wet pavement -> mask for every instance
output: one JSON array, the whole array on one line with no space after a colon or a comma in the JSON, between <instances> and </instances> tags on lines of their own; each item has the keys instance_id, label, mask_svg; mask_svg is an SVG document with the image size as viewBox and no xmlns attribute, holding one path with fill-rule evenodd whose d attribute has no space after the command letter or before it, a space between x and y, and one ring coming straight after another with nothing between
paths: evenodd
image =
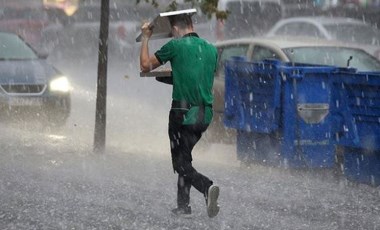
<instances>
[{"instance_id":1,"label":"wet pavement","mask_svg":"<svg viewBox=\"0 0 380 230\"><path fill-rule=\"evenodd\" d=\"M104 156L92 154L90 142L86 143L63 136L16 130L2 127L8 134L2 134L2 149L0 158L0 225L2 229L380 229L380 189L366 185L352 183L328 170L316 171L290 170L253 165L249 168L243 167L235 160L233 146L213 145L205 152L197 148L194 154L194 164L196 168L214 180L221 188L220 200L221 212L216 218L208 219L203 196L193 188L191 194L192 216L188 218L173 216L169 211L175 206L176 176L172 171L168 152L154 152L141 146L140 151L126 151L115 146L109 146Z\"/></svg>"},{"instance_id":2,"label":"wet pavement","mask_svg":"<svg viewBox=\"0 0 380 230\"><path fill-rule=\"evenodd\" d=\"M172 171L167 134L167 119L170 102L170 87L158 83L151 79L138 78L135 64L122 59L110 64L108 77L109 81L107 119L107 146L105 155L97 155L92 152L95 103L96 61L52 58L58 68L71 78L74 88L72 100L72 114L62 131L48 130L22 122L17 124L0 123L0 229L7 229L169 229L290 229L343 229L347 230L366 229L380 229L380 188L349 182L335 170L321 170L315 171L282 169L255 165L243 168L236 159L235 145L211 144L194 149L194 165L198 170L211 178L221 189L220 199L221 211L217 217L208 219L203 196L193 188L191 194L192 217L188 218L174 216L169 212L176 204L176 175Z\"/></svg>"}]
</instances>

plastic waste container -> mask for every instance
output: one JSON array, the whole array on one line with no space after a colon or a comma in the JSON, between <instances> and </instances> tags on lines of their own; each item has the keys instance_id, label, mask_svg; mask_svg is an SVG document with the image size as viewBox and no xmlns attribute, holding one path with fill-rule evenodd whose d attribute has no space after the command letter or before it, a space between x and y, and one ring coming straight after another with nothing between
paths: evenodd
<instances>
[{"instance_id":1,"label":"plastic waste container","mask_svg":"<svg viewBox=\"0 0 380 230\"><path fill-rule=\"evenodd\" d=\"M334 118L336 143L343 147L343 163L344 175L350 180L377 186L380 185L380 73L356 72L355 70L339 69L332 77L333 100L331 104L331 113Z\"/></svg>"},{"instance_id":2,"label":"plastic waste container","mask_svg":"<svg viewBox=\"0 0 380 230\"><path fill-rule=\"evenodd\" d=\"M225 107L224 122L226 127L237 129L237 151L238 159L242 161L253 161L276 166L291 167L297 168L302 167L316 168L323 167L333 167L335 163L335 149L331 135L332 131L331 117L329 113L330 109L331 93L330 76L337 68L328 66L318 66L290 63L284 63L273 60L269 60L261 62L249 62L235 59L226 61L225 66L226 85L225 96Z\"/></svg>"},{"instance_id":3,"label":"plastic waste container","mask_svg":"<svg viewBox=\"0 0 380 230\"><path fill-rule=\"evenodd\" d=\"M331 108L333 116L336 118L337 129L336 136L337 143L346 147L359 148L376 151L380 149L380 73L372 73L349 71L341 70L333 74L332 78L333 92L333 100Z\"/></svg>"}]
</instances>

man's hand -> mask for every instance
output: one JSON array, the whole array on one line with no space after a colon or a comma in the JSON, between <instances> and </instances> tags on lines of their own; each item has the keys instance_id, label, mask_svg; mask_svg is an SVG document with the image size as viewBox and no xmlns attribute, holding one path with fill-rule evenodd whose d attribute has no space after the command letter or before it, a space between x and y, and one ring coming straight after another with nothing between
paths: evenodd
<instances>
[{"instance_id":1,"label":"man's hand","mask_svg":"<svg viewBox=\"0 0 380 230\"><path fill-rule=\"evenodd\" d=\"M151 26L150 28L150 23L147 22L143 24L141 28L142 38L145 39L149 39L152 35L153 31Z\"/></svg>"}]
</instances>

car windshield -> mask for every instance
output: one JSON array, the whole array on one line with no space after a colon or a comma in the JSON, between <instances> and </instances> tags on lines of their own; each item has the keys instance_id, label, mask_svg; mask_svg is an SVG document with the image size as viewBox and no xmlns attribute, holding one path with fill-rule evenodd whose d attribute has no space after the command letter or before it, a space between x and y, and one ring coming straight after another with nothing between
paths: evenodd
<instances>
[{"instance_id":1,"label":"car windshield","mask_svg":"<svg viewBox=\"0 0 380 230\"><path fill-rule=\"evenodd\" d=\"M4 33L0 33L0 60L17 60L32 59L36 59L38 58L35 52L21 39L16 35L12 34Z\"/></svg>"},{"instance_id":2,"label":"car windshield","mask_svg":"<svg viewBox=\"0 0 380 230\"><path fill-rule=\"evenodd\" d=\"M349 66L357 69L360 71L380 71L380 62L370 55L365 52L361 50L352 48L334 47L298 47L294 48L287 48L283 49L283 50L291 62L302 63L306 63L318 65L331 65L341 67L347 67L348 60L352 57L352 59Z\"/></svg>"},{"instance_id":3,"label":"car windshield","mask_svg":"<svg viewBox=\"0 0 380 230\"><path fill-rule=\"evenodd\" d=\"M374 28L361 24L354 25L352 24L335 24L331 25L325 25L326 30L330 33L332 37L340 41L347 42L354 42L363 44L376 45L380 45L380 32Z\"/></svg>"}]
</instances>

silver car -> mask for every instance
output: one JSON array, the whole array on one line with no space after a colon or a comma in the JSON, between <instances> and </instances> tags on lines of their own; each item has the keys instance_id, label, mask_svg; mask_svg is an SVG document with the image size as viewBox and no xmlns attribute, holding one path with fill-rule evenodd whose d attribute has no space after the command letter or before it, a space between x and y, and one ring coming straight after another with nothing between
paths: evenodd
<instances>
[{"instance_id":1,"label":"silver car","mask_svg":"<svg viewBox=\"0 0 380 230\"><path fill-rule=\"evenodd\" d=\"M271 28L267 34L268 37L277 36L293 36L310 37L314 38L338 41L358 46L358 45L372 55L380 60L380 30L362 21L350 18L340 17L330 17L320 16L318 17L298 17L283 19L279 21Z\"/></svg>"}]
</instances>

